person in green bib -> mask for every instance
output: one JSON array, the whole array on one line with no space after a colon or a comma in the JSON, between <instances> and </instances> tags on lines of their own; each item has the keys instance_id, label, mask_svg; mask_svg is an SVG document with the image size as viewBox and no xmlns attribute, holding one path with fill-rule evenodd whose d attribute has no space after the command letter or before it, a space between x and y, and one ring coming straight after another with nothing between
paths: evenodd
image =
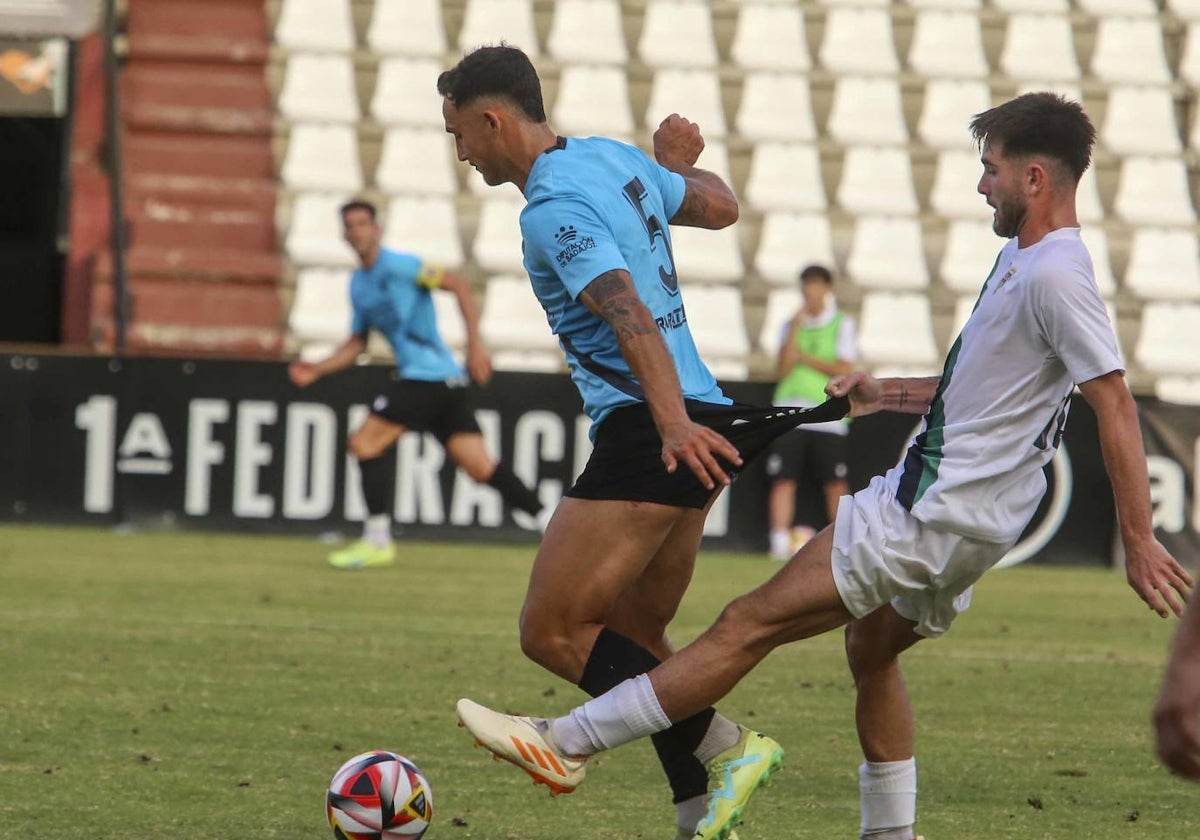
<instances>
[{"instance_id":1,"label":"person in green bib","mask_svg":"<svg viewBox=\"0 0 1200 840\"><path fill-rule=\"evenodd\" d=\"M833 520L840 497L849 493L847 462L848 419L800 427L776 440L770 452L766 466L771 483L769 501L770 555L774 560L786 561L807 538ZM852 372L858 356L855 320L839 310L833 291L833 277L825 266L813 264L800 271L802 306L783 327L777 366L778 383L772 401L777 405L812 407L825 401L824 388L832 377ZM814 505L803 505L797 517L797 492L802 481L821 501Z\"/></svg>"}]
</instances>

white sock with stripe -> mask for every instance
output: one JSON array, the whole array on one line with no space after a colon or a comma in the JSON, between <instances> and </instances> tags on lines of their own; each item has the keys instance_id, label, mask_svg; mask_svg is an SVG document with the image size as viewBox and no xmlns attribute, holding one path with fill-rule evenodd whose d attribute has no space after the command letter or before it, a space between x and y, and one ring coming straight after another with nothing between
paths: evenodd
<instances>
[{"instance_id":1,"label":"white sock with stripe","mask_svg":"<svg viewBox=\"0 0 1200 840\"><path fill-rule=\"evenodd\" d=\"M872 840L912 840L916 813L917 775L915 759L911 758L903 761L887 762L864 762L860 767L861 838Z\"/></svg>"},{"instance_id":2,"label":"white sock with stripe","mask_svg":"<svg viewBox=\"0 0 1200 840\"><path fill-rule=\"evenodd\" d=\"M589 755L651 735L669 728L671 723L660 706L648 676L643 674L620 683L609 691L575 708L565 716L550 721L550 734L556 744L566 755Z\"/></svg>"}]
</instances>

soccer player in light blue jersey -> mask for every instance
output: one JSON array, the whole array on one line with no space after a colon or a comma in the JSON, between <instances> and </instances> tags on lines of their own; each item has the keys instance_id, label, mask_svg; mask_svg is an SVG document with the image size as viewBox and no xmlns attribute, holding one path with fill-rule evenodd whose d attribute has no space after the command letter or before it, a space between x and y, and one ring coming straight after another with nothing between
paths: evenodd
<instances>
[{"instance_id":1,"label":"soccer player in light blue jersey","mask_svg":"<svg viewBox=\"0 0 1200 840\"><path fill-rule=\"evenodd\" d=\"M365 350L369 331L376 330L386 338L394 352L399 379L372 401L370 414L349 439L348 448L358 461L367 516L362 539L329 555L331 565L348 570L393 563L396 554L392 539L387 454L406 430L431 432L439 439L452 461L476 481L495 487L509 506L538 518L542 507L535 494L520 481L506 464L496 461L488 453L469 398L469 378L482 386L491 378L491 363L478 331L478 314L467 280L413 255L383 248L374 205L357 199L341 208L345 239L360 258L361 267L354 272L350 286L353 321L350 337L331 355L318 363L295 361L288 369L293 382L303 388L327 374L350 367ZM467 371L456 362L439 333L431 292L437 288L453 293L459 304L467 331Z\"/></svg>"},{"instance_id":2,"label":"soccer player in light blue jersey","mask_svg":"<svg viewBox=\"0 0 1200 840\"><path fill-rule=\"evenodd\" d=\"M738 220L738 200L719 176L694 166L705 145L698 126L671 114L653 135L654 159L636 148L604 137L558 137L547 124L537 73L523 51L504 45L477 49L439 78L445 127L454 138L459 159L472 165L490 186L513 182L528 200L520 219L526 269L591 419L594 450L583 472L558 506L538 551L520 621L520 646L531 659L595 697L673 655L665 631L690 581L707 510L740 466L780 434L804 421L843 416L847 403L816 409L757 409L733 405L696 352L674 258L669 224L721 229ZM728 837L730 813L713 821L708 804L742 798L777 767L783 752L774 741L737 725L708 707L656 735L654 741L677 804L677 837ZM483 744L560 793L572 791L583 771L568 758L550 761L519 732L493 740L476 732ZM717 793L708 797L708 773L719 778ZM460 704L461 721L471 729L470 709ZM728 768L744 768L730 782Z\"/></svg>"}]
</instances>

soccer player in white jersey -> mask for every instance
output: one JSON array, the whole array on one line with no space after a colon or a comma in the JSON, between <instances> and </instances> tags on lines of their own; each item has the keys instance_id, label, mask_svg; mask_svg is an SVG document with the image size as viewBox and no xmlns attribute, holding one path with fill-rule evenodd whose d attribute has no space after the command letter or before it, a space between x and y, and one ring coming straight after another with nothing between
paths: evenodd
<instances>
[{"instance_id":1,"label":"soccer player in white jersey","mask_svg":"<svg viewBox=\"0 0 1200 840\"><path fill-rule=\"evenodd\" d=\"M1007 241L983 286L975 310L951 349L940 378L878 380L859 372L831 380L826 392L850 397L853 417L884 410L925 414L925 426L902 462L853 496L842 497L835 522L810 541L768 583L728 604L714 625L690 645L652 670L552 721L501 715L464 699L459 714L476 735L508 730L542 734L541 745L580 775L587 756L648 735L719 700L776 646L846 625L846 652L857 689L856 722L865 761L860 767L861 837L873 840L912 840L917 787L913 716L897 656L921 640L940 636L969 603L972 584L1007 553L1033 516L1045 489L1044 469L1059 443L1075 385L1096 412L1103 457L1113 487L1130 586L1159 615L1179 614L1192 579L1153 536L1148 478L1136 408L1125 382L1116 343L1080 234L1075 207L1076 185L1089 163L1095 128L1078 104L1049 93L1026 94L976 116L969 127L980 148L984 171L977 188L994 210L993 230ZM713 797L706 821L722 839L739 819L753 785L742 785L736 798ZM732 768L733 774L760 772L752 766Z\"/></svg>"}]
</instances>

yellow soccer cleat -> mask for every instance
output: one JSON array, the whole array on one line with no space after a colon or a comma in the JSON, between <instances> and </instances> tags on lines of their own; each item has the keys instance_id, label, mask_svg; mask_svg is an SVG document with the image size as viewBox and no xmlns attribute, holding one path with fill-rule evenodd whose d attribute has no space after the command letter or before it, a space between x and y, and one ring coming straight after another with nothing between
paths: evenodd
<instances>
[{"instance_id":1,"label":"yellow soccer cleat","mask_svg":"<svg viewBox=\"0 0 1200 840\"><path fill-rule=\"evenodd\" d=\"M345 548L331 553L328 558L330 565L336 568L349 570L390 565L394 562L396 555L396 549L394 544L390 544L386 547L380 547L366 540L360 540Z\"/></svg>"},{"instance_id":2,"label":"yellow soccer cleat","mask_svg":"<svg viewBox=\"0 0 1200 840\"><path fill-rule=\"evenodd\" d=\"M693 840L732 840L734 828L741 823L744 809L755 789L769 781L770 776L782 765L783 749L776 741L766 736L739 726L741 736L737 744L717 756L708 766L710 778L716 785L710 796L708 812L698 825Z\"/></svg>"},{"instance_id":3,"label":"yellow soccer cleat","mask_svg":"<svg viewBox=\"0 0 1200 840\"><path fill-rule=\"evenodd\" d=\"M584 778L587 756L568 756L562 753L549 736L549 723L547 719L501 714L464 698L458 701L457 712L460 725L465 727L475 738L476 745L484 747L497 757L516 765L532 777L535 783L547 785L553 795L572 792Z\"/></svg>"}]
</instances>

